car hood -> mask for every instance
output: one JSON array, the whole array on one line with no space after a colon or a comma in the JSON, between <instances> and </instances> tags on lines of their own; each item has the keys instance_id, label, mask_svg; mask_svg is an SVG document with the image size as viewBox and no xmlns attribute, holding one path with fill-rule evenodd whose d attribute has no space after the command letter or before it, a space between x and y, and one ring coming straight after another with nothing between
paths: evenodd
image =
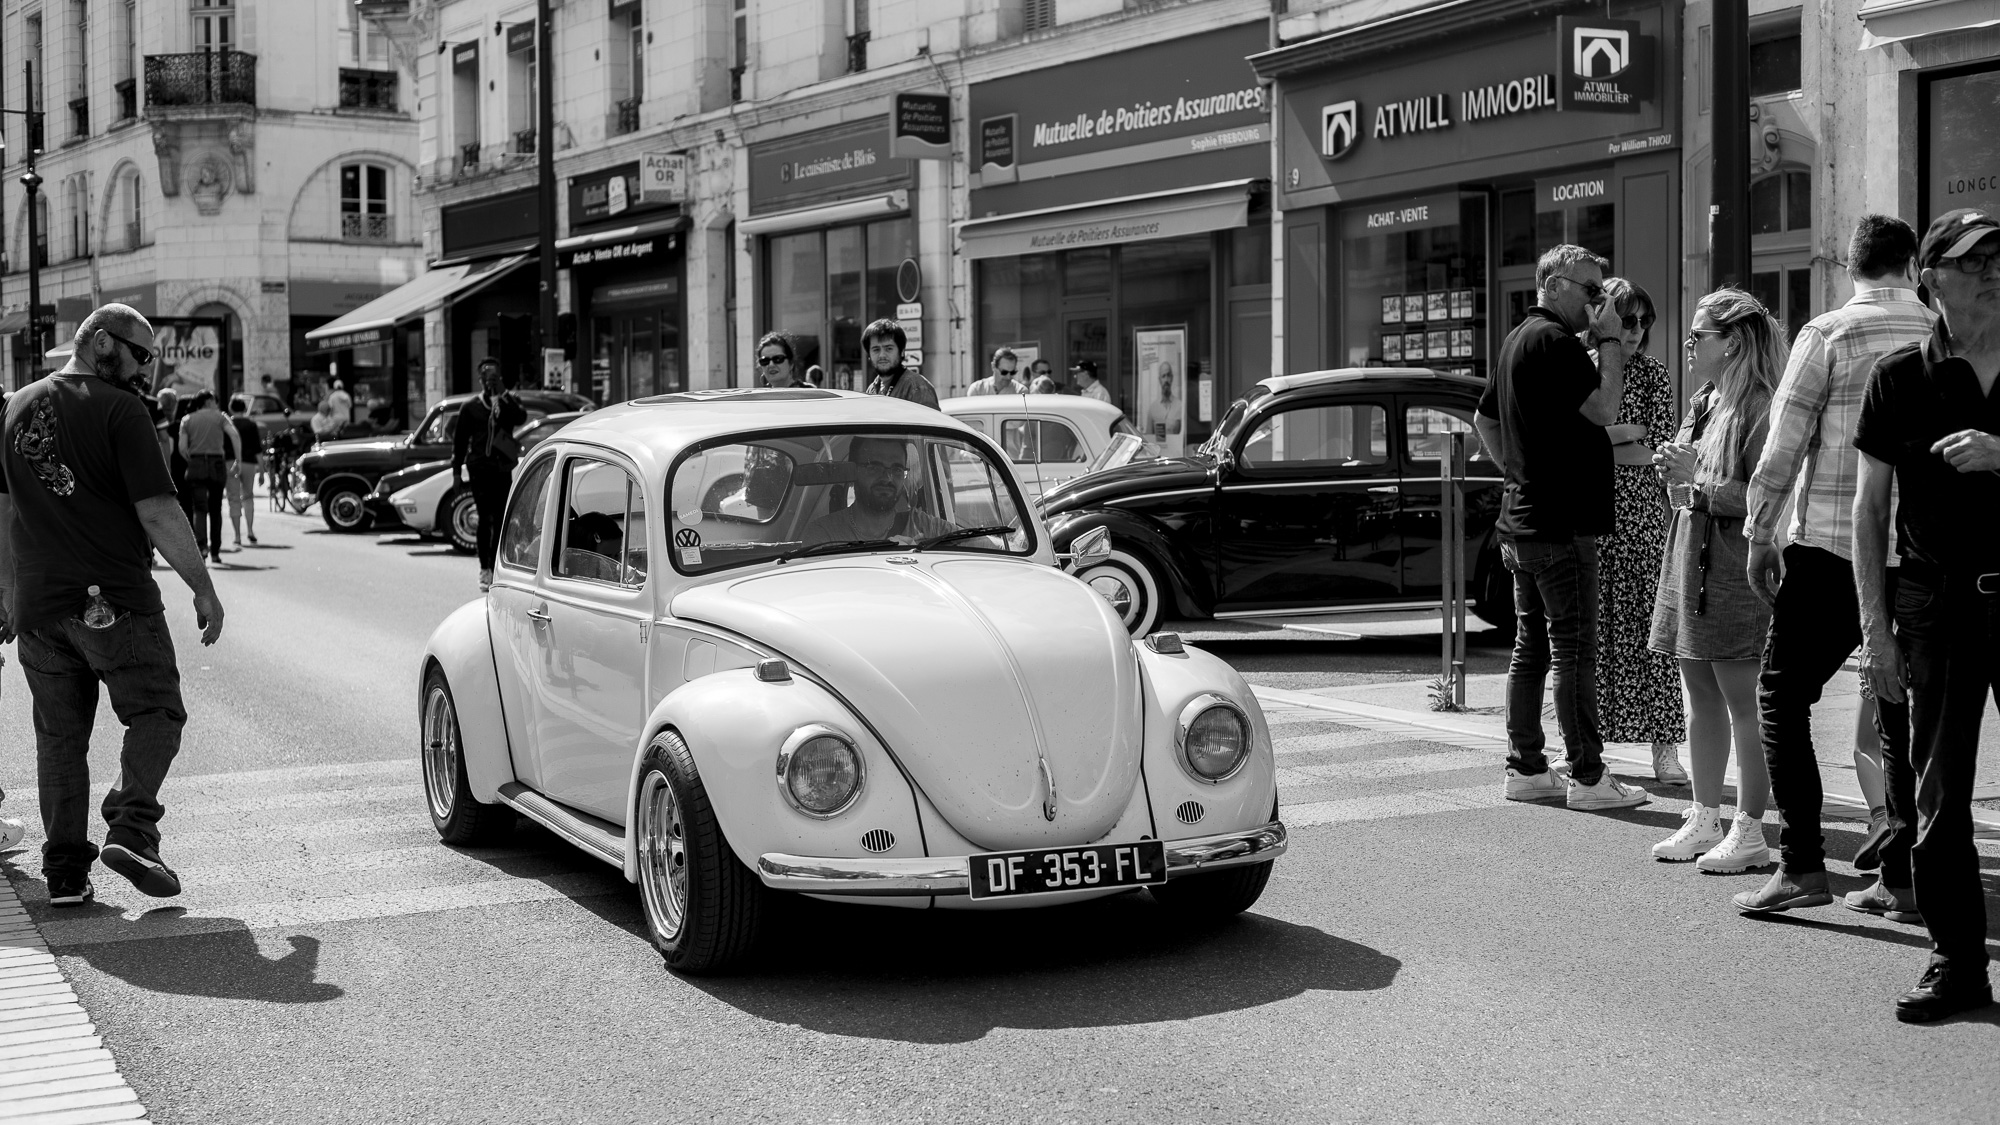
<instances>
[{"instance_id":1,"label":"car hood","mask_svg":"<svg viewBox=\"0 0 2000 1125\"><path fill-rule=\"evenodd\" d=\"M953 829L979 847L997 849L1088 842L1104 837L1128 806L1140 769L1142 730L1139 672L1127 634L1100 595L1056 570L1019 560L924 554L906 566L879 556L819 561L684 590L672 602L674 616L713 623L774 647L830 683L882 736L903 767ZM1055 817L1045 816L1044 756L1056 785Z\"/></svg>"},{"instance_id":2,"label":"car hood","mask_svg":"<svg viewBox=\"0 0 2000 1125\"><path fill-rule=\"evenodd\" d=\"M1042 499L1042 508L1045 514L1051 515L1080 505L1098 503L1124 495L1168 489L1201 487L1209 483L1211 462L1193 458L1159 458L1130 463L1073 478L1049 490Z\"/></svg>"},{"instance_id":3,"label":"car hood","mask_svg":"<svg viewBox=\"0 0 2000 1125\"><path fill-rule=\"evenodd\" d=\"M405 449L405 436L347 439L322 443L308 454L322 461L339 462L357 460L379 461L384 458L400 455Z\"/></svg>"}]
</instances>

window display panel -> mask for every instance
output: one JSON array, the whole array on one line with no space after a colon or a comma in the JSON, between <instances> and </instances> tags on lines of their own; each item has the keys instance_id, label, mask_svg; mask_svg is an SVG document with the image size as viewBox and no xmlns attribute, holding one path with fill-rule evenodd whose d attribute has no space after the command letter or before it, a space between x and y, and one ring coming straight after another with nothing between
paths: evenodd
<instances>
[{"instance_id":1,"label":"window display panel","mask_svg":"<svg viewBox=\"0 0 2000 1125\"><path fill-rule=\"evenodd\" d=\"M827 265L827 314L830 338L824 357L816 361L830 373L842 365L854 372L861 369L860 331L866 323L863 302L864 253L862 230L858 226L829 229L824 236ZM795 367L795 375L803 380L806 366Z\"/></svg>"},{"instance_id":2,"label":"window display panel","mask_svg":"<svg viewBox=\"0 0 2000 1125\"><path fill-rule=\"evenodd\" d=\"M1041 349L1039 353L1060 366L1066 355L1056 345L1061 333L1058 259L1053 255L1036 255L1011 258L992 258L976 262L980 356L978 366L984 368L984 358L1000 345L1033 344Z\"/></svg>"},{"instance_id":3,"label":"window display panel","mask_svg":"<svg viewBox=\"0 0 2000 1125\"><path fill-rule=\"evenodd\" d=\"M1131 244L1118 248L1118 314L1124 337L1109 388L1128 418L1156 440L1172 436L1162 447L1177 450L1183 437L1206 439L1185 428L1194 412L1184 409L1197 393L1197 381L1208 376L1210 300L1211 239L1205 235ZM1166 346L1172 330L1182 330L1181 347ZM1171 415L1171 433L1155 433Z\"/></svg>"},{"instance_id":4,"label":"window display panel","mask_svg":"<svg viewBox=\"0 0 2000 1125\"><path fill-rule=\"evenodd\" d=\"M820 362L820 339L825 311L825 261L821 231L774 237L769 240L771 298L769 304L771 328L789 333L793 338L796 355L795 370L802 372L807 366Z\"/></svg>"},{"instance_id":5,"label":"window display panel","mask_svg":"<svg viewBox=\"0 0 2000 1125\"><path fill-rule=\"evenodd\" d=\"M1340 213L1341 265L1343 272L1342 353L1348 366L1421 366L1483 376L1487 280L1487 197L1453 192L1415 199L1355 205Z\"/></svg>"}]
</instances>

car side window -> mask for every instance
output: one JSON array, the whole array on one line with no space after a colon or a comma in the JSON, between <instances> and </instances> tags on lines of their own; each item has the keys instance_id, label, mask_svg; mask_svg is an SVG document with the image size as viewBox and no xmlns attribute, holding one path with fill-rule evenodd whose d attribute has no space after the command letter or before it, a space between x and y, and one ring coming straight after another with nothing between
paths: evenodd
<instances>
[{"instance_id":1,"label":"car side window","mask_svg":"<svg viewBox=\"0 0 2000 1125\"><path fill-rule=\"evenodd\" d=\"M1082 463L1088 460L1086 449L1079 436L1066 422L1041 418L1037 423L1039 442L1039 461L1044 464L1057 463Z\"/></svg>"},{"instance_id":2,"label":"car side window","mask_svg":"<svg viewBox=\"0 0 2000 1125\"><path fill-rule=\"evenodd\" d=\"M433 445L443 445L452 443L459 409L456 405L441 409L429 419L416 440L416 444Z\"/></svg>"},{"instance_id":3,"label":"car side window","mask_svg":"<svg viewBox=\"0 0 2000 1125\"><path fill-rule=\"evenodd\" d=\"M1237 459L1244 468L1357 467L1388 463L1387 416L1383 406L1370 403L1335 404L1310 405L1277 412L1263 419L1242 446Z\"/></svg>"},{"instance_id":4,"label":"car side window","mask_svg":"<svg viewBox=\"0 0 2000 1125\"><path fill-rule=\"evenodd\" d=\"M503 522L497 551L499 562L505 566L530 571L536 570L541 545L546 493L554 462L554 458L547 458L530 467L515 489Z\"/></svg>"},{"instance_id":5,"label":"car side window","mask_svg":"<svg viewBox=\"0 0 2000 1125\"><path fill-rule=\"evenodd\" d=\"M1018 418L1006 418L1001 421L1001 445L1015 464L1031 464L1039 460L1035 426L1033 420Z\"/></svg>"},{"instance_id":6,"label":"car side window","mask_svg":"<svg viewBox=\"0 0 2000 1125\"><path fill-rule=\"evenodd\" d=\"M629 564L634 558L643 563L644 543L643 497L630 475L617 465L592 458L577 457L567 461L561 513L560 538L551 571L557 576L634 587L644 584L644 569Z\"/></svg>"},{"instance_id":7,"label":"car side window","mask_svg":"<svg viewBox=\"0 0 2000 1125\"><path fill-rule=\"evenodd\" d=\"M1433 462L1440 460L1454 433L1476 434L1469 410L1431 405L1413 405L1406 408L1404 415L1405 442L1410 461ZM1476 461L1489 460L1481 442L1474 436L1468 439L1468 459Z\"/></svg>"}]
</instances>

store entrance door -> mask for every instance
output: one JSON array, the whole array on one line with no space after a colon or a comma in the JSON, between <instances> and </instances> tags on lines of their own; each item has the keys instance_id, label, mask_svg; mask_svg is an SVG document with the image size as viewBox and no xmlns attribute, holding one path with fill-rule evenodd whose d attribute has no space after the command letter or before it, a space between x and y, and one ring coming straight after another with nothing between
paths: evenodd
<instances>
[{"instance_id":1,"label":"store entrance door","mask_svg":"<svg viewBox=\"0 0 2000 1125\"><path fill-rule=\"evenodd\" d=\"M1064 353L1061 360L1066 369L1088 359L1096 365L1098 376L1112 396L1113 401L1130 415L1124 388L1119 387L1113 376L1114 367L1111 362L1108 314L1065 315L1063 322Z\"/></svg>"},{"instance_id":2,"label":"store entrance door","mask_svg":"<svg viewBox=\"0 0 2000 1125\"><path fill-rule=\"evenodd\" d=\"M593 317L591 395L601 404L607 405L635 398L682 390L677 328L671 307L630 307L603 311Z\"/></svg>"}]
</instances>

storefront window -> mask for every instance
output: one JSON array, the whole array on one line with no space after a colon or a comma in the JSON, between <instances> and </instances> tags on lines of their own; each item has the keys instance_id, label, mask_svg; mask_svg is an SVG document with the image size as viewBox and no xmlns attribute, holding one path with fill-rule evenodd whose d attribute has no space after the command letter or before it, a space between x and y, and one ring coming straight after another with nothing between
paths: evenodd
<instances>
[{"instance_id":1,"label":"storefront window","mask_svg":"<svg viewBox=\"0 0 2000 1125\"><path fill-rule=\"evenodd\" d=\"M793 336L796 362L795 370L802 372L806 366L820 362L820 340L826 318L825 265L822 232L814 232L772 237L769 242L770 312L771 327Z\"/></svg>"},{"instance_id":2,"label":"storefront window","mask_svg":"<svg viewBox=\"0 0 2000 1125\"><path fill-rule=\"evenodd\" d=\"M1348 366L1413 366L1484 376L1486 359L1486 196L1450 193L1416 200L1356 206L1341 213L1341 260L1345 276L1342 344Z\"/></svg>"},{"instance_id":3,"label":"storefront window","mask_svg":"<svg viewBox=\"0 0 2000 1125\"><path fill-rule=\"evenodd\" d=\"M1949 210L1964 207L2000 209L2000 133L1993 124L2000 116L2000 69L1990 68L1929 76L1924 80L1922 133L1925 213L1919 217L1918 228Z\"/></svg>"},{"instance_id":4,"label":"storefront window","mask_svg":"<svg viewBox=\"0 0 2000 1125\"><path fill-rule=\"evenodd\" d=\"M915 227L907 217L873 223L771 237L767 244L769 291L766 325L757 332L774 329L793 336L799 374L814 363L823 367L835 389L861 389L866 382L859 336L867 323L879 318L893 318L899 301L895 286L896 271L903 260L915 256Z\"/></svg>"}]
</instances>

